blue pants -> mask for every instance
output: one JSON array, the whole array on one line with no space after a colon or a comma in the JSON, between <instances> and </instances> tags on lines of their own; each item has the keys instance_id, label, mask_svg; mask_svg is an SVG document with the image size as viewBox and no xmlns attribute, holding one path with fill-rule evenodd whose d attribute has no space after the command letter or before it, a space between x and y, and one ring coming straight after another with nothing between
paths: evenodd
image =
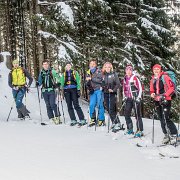
<instances>
[{"instance_id":1,"label":"blue pants","mask_svg":"<svg viewBox=\"0 0 180 180\"><path fill-rule=\"evenodd\" d=\"M21 108L23 105L22 100L23 102L23 98L25 94L26 90L26 88L20 88L22 89L16 90L12 89L12 93L15 100L16 106L17 109Z\"/></svg>"},{"instance_id":2,"label":"blue pants","mask_svg":"<svg viewBox=\"0 0 180 180\"><path fill-rule=\"evenodd\" d=\"M43 97L44 98L47 110L48 118L50 119L56 117L58 117L58 112L56 102L56 96L54 91L51 91L49 92L46 91L42 93Z\"/></svg>"},{"instance_id":3,"label":"blue pants","mask_svg":"<svg viewBox=\"0 0 180 180\"><path fill-rule=\"evenodd\" d=\"M90 95L90 107L89 105L90 111L90 118L94 117L93 116L94 110L95 112L96 104L98 109L98 110L97 114L98 112L98 119L102 121L105 120L104 111L105 113L104 108L103 102L104 100L104 96L102 91L101 90L98 90L94 91L94 93Z\"/></svg>"}]
</instances>

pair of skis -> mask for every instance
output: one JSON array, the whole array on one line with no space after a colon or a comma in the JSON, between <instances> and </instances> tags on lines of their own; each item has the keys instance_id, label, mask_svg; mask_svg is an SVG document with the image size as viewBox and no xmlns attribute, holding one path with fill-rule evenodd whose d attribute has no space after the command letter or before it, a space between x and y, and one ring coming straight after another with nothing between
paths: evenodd
<instances>
[{"instance_id":1,"label":"pair of skis","mask_svg":"<svg viewBox=\"0 0 180 180\"><path fill-rule=\"evenodd\" d=\"M136 143L136 146L139 148L147 149L149 150L153 150L153 149L157 151L158 151L158 155L159 155L161 159L164 158L180 158L180 154L176 152L172 152L177 150L175 146L175 144L165 144L151 145L153 146L147 145L143 145L139 143Z\"/></svg>"}]
</instances>

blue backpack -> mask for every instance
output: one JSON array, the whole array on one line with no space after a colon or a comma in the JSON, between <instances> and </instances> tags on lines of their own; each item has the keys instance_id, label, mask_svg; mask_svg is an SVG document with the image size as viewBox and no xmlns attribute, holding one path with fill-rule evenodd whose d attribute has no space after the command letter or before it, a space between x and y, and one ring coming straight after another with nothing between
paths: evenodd
<instances>
[{"instance_id":1,"label":"blue backpack","mask_svg":"<svg viewBox=\"0 0 180 180\"><path fill-rule=\"evenodd\" d=\"M173 71L169 70L170 71L165 71L165 74L169 76L174 85L175 90L171 97L174 98L176 97L177 88L176 75ZM162 79L164 85L165 83L164 74L163 76L162 74Z\"/></svg>"}]
</instances>

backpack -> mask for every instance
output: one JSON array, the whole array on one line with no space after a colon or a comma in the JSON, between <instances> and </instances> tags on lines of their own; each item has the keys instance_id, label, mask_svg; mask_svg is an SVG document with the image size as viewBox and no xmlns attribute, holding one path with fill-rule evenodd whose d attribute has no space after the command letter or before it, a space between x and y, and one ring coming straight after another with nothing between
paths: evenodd
<instances>
[{"instance_id":1,"label":"backpack","mask_svg":"<svg viewBox=\"0 0 180 180\"><path fill-rule=\"evenodd\" d=\"M46 74L46 72L42 70L41 72L41 76L43 80L42 86L44 87L42 88L54 88L55 86L55 81L53 76L52 71L50 68ZM44 81L45 80L45 76L48 76L49 80L49 86L47 87Z\"/></svg>"},{"instance_id":2,"label":"backpack","mask_svg":"<svg viewBox=\"0 0 180 180\"><path fill-rule=\"evenodd\" d=\"M174 98L176 97L177 89L176 75L175 74L173 71L169 70L170 71L165 71L164 74L168 75L173 83L174 85L175 90L171 97ZM166 84L164 77L164 75L162 75L162 80L163 84Z\"/></svg>"}]
</instances>

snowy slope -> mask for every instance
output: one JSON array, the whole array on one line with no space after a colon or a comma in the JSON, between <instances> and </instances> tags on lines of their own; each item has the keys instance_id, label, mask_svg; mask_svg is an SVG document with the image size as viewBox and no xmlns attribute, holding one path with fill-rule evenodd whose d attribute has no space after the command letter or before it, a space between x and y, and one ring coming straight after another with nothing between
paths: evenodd
<instances>
[{"instance_id":1,"label":"snowy slope","mask_svg":"<svg viewBox=\"0 0 180 180\"><path fill-rule=\"evenodd\" d=\"M15 108L14 107L8 123L6 119L10 108L13 101L10 89L7 84L8 71L4 62L0 64L0 73L2 77L0 81L1 86L0 91L0 140L1 144L0 151L0 179L5 180L121 180L119 179L128 180L136 179L141 180L167 180L171 179L176 180L180 179L180 173L179 169L180 159L163 158L159 156L159 149L154 147L146 148L139 148L135 145L137 141L151 146L152 126L152 120L144 119L145 132L146 136L146 140L131 139L126 137L122 131L116 135L107 132L107 127L97 128L96 133L93 128L82 127L84 128L70 127L68 124L64 125L54 125L51 123L46 126L40 126L40 120L37 96L37 92L35 88L31 88L31 92L27 96L26 103L31 112L32 121L18 121ZM159 122L155 121L155 143L159 144L163 135L161 131ZM162 151L168 151L177 155L180 151L179 146L177 149L168 147ZM46 112L43 100L42 101L43 120L49 123ZM85 115L88 117L88 112L87 104L81 101ZM67 113L66 104L64 103L67 122L69 117ZM125 118L121 117L123 123Z\"/></svg>"}]
</instances>

